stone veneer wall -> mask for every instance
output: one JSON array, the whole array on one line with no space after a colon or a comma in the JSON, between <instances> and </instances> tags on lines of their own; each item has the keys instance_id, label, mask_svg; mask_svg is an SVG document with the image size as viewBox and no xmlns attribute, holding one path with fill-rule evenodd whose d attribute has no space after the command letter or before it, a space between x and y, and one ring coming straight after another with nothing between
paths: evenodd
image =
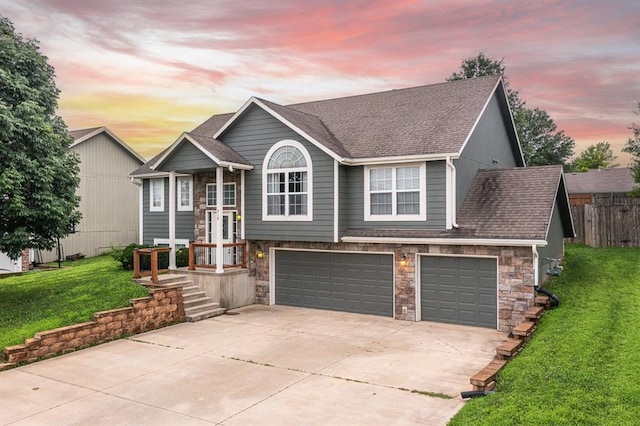
<instances>
[{"instance_id":1,"label":"stone veneer wall","mask_svg":"<svg viewBox=\"0 0 640 426\"><path fill-rule=\"evenodd\" d=\"M395 287L395 318L401 320L416 321L416 254L430 254L498 257L498 292L499 330L507 332L524 320L524 313L534 302L534 270L532 247L459 246L449 245L413 245L369 243L365 244L355 243L324 243L251 241L249 246L250 260L250 274L256 276L256 303L269 304L269 249L273 247L278 248L296 248L300 249L395 253L394 261ZM264 250L265 256L262 260L255 257L256 250ZM401 257L406 256L407 266L400 266Z\"/></svg>"},{"instance_id":2,"label":"stone veneer wall","mask_svg":"<svg viewBox=\"0 0 640 426\"><path fill-rule=\"evenodd\" d=\"M21 362L31 362L57 354L70 352L93 344L102 343L125 336L139 333L166 326L183 321L185 317L181 285L148 290L150 296L131 300L129 307L94 313L92 321L42 332L35 334L34 338L26 339L24 344L7 347L2 351L8 364L0 364L0 370L12 367Z\"/></svg>"}]
</instances>

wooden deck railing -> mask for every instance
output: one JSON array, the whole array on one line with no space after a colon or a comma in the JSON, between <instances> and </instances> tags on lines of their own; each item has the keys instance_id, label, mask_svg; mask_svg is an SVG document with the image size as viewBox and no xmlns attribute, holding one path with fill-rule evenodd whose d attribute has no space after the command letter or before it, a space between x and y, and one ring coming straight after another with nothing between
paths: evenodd
<instances>
[{"instance_id":1,"label":"wooden deck railing","mask_svg":"<svg viewBox=\"0 0 640 426\"><path fill-rule=\"evenodd\" d=\"M159 269L158 264L158 253L168 253L172 249L168 247L154 247L152 248L147 248L135 249L133 255L134 272L133 279L140 278L144 276L151 276L152 281L154 284L158 284L158 274L161 272L168 272L168 264L166 268ZM142 260L142 256L149 256L151 260L147 263ZM143 267L147 265L149 269Z\"/></svg>"},{"instance_id":2,"label":"wooden deck railing","mask_svg":"<svg viewBox=\"0 0 640 426\"><path fill-rule=\"evenodd\" d=\"M192 242L189 246L189 270L195 270L196 267L205 268L216 268L216 244L212 243L202 243ZM246 243L227 243L223 245L224 254L223 257L223 267L239 267L246 268Z\"/></svg>"}]
</instances>

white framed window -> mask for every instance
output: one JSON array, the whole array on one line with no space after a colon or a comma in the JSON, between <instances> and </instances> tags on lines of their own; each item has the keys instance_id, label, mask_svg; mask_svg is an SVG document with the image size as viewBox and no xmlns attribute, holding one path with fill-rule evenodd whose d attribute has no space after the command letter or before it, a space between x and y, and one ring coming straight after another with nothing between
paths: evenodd
<instances>
[{"instance_id":1,"label":"white framed window","mask_svg":"<svg viewBox=\"0 0 640 426\"><path fill-rule=\"evenodd\" d=\"M151 212L159 212L164 211L164 178L156 178L150 179L149 196L149 204Z\"/></svg>"},{"instance_id":2,"label":"white framed window","mask_svg":"<svg viewBox=\"0 0 640 426\"><path fill-rule=\"evenodd\" d=\"M236 207L236 183L235 182L231 183L223 183L223 207ZM207 207L216 207L217 203L217 185L214 183L207 183L206 186L206 203Z\"/></svg>"},{"instance_id":3,"label":"white framed window","mask_svg":"<svg viewBox=\"0 0 640 426\"><path fill-rule=\"evenodd\" d=\"M291 140L284 140L275 144L268 152L263 163L262 173L263 177L263 220L268 221L288 220L309 221L313 220L312 163L309 153L301 143Z\"/></svg>"},{"instance_id":4,"label":"white framed window","mask_svg":"<svg viewBox=\"0 0 640 426\"><path fill-rule=\"evenodd\" d=\"M394 166L365 166L364 170L365 176L364 192L365 206L365 212L364 217L365 221L403 221L426 220L426 166L424 162L414 164L405 164Z\"/></svg>"},{"instance_id":5,"label":"white framed window","mask_svg":"<svg viewBox=\"0 0 640 426\"><path fill-rule=\"evenodd\" d=\"M176 178L177 183L176 187L177 193L177 211L193 211L193 176L181 176Z\"/></svg>"}]
</instances>

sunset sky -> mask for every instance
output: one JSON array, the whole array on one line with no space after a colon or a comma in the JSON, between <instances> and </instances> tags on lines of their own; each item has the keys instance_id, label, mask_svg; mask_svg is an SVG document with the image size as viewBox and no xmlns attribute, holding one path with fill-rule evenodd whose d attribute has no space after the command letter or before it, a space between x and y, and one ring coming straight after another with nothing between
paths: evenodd
<instances>
[{"instance_id":1,"label":"sunset sky","mask_svg":"<svg viewBox=\"0 0 640 426\"><path fill-rule=\"evenodd\" d=\"M59 112L71 130L105 125L147 159L174 141L184 131L189 131L212 114L235 111L252 95L283 104L438 83L456 71L463 59L483 51L492 58L504 59L511 88L518 90L528 106L546 110L565 133L576 140L576 155L589 145L605 140L611 143L620 164L626 167L629 157L620 150L632 133L626 127L640 119L635 113L640 95L640 0L505 1L439 0L356 0L195 0L106 0L0 0L0 13L12 21L17 32L40 41L41 51L55 68L60 91Z\"/></svg>"}]
</instances>

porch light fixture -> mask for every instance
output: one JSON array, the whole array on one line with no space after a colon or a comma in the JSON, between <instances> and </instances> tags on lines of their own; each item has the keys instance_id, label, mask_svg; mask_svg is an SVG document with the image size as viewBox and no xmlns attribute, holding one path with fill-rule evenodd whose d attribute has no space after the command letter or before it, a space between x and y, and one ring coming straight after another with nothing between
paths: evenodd
<instances>
[{"instance_id":1,"label":"porch light fixture","mask_svg":"<svg viewBox=\"0 0 640 426\"><path fill-rule=\"evenodd\" d=\"M408 263L406 255L403 255L400 261L400 265L401 267L405 267L409 264Z\"/></svg>"},{"instance_id":2,"label":"porch light fixture","mask_svg":"<svg viewBox=\"0 0 640 426\"><path fill-rule=\"evenodd\" d=\"M256 253L256 257L259 259L263 259L264 257L264 251L262 250L258 250Z\"/></svg>"},{"instance_id":3,"label":"porch light fixture","mask_svg":"<svg viewBox=\"0 0 640 426\"><path fill-rule=\"evenodd\" d=\"M237 214L236 216L236 220L240 221L242 218L241 214Z\"/></svg>"}]
</instances>

